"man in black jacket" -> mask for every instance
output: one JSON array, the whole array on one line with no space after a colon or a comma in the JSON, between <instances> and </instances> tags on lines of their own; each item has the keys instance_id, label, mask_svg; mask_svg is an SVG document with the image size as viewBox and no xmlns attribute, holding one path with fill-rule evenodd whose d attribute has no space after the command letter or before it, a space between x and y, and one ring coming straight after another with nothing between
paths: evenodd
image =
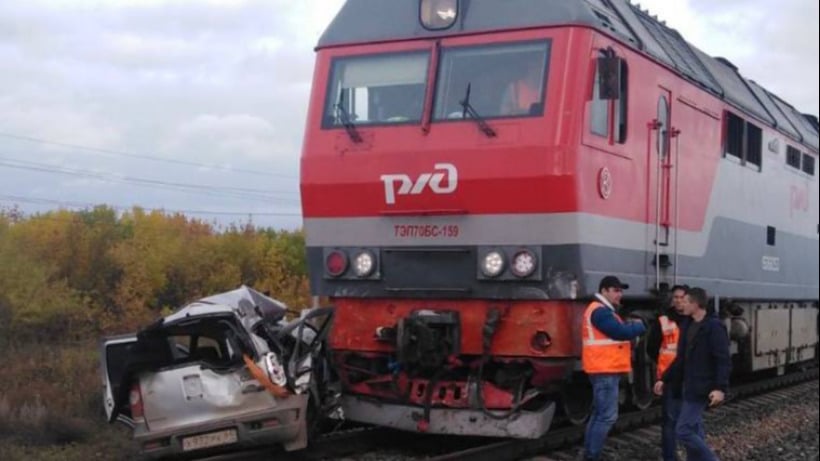
<instances>
[{"instance_id":1,"label":"man in black jacket","mask_svg":"<svg viewBox=\"0 0 820 461\"><path fill-rule=\"evenodd\" d=\"M677 355L677 347L679 340L684 300L689 287L685 285L676 285L670 291L672 297L670 306L662 310L657 320L649 331L646 337L647 345L647 354L656 361L657 380L661 379L666 370L670 367ZM663 391L662 402L662 423L661 440L663 461L677 461L677 444L676 427L681 405L680 389L674 389L670 386Z\"/></svg>"},{"instance_id":2,"label":"man in black jacket","mask_svg":"<svg viewBox=\"0 0 820 461\"><path fill-rule=\"evenodd\" d=\"M715 314L708 315L706 308L708 300L706 292L700 288L691 288L686 295L683 307L683 314L691 318L682 322L677 358L655 386L655 394L662 395L665 385L681 390L682 402L676 430L677 438L686 449L688 461L717 461L717 458L706 443L703 425L703 413L707 407L714 407L723 401L729 385L730 366L729 339L725 326Z\"/></svg>"}]
</instances>

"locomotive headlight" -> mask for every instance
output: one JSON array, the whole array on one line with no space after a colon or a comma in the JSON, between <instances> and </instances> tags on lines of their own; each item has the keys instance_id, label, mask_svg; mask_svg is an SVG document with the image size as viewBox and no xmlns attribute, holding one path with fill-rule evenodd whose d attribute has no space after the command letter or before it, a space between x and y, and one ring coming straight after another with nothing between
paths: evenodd
<instances>
[{"instance_id":1,"label":"locomotive headlight","mask_svg":"<svg viewBox=\"0 0 820 461\"><path fill-rule=\"evenodd\" d=\"M503 272L505 265L505 260L503 254L499 251L491 251L485 255L481 263L481 267L480 268L483 274L488 277L497 277Z\"/></svg>"},{"instance_id":2,"label":"locomotive headlight","mask_svg":"<svg viewBox=\"0 0 820 461\"><path fill-rule=\"evenodd\" d=\"M375 266L375 256L369 251L364 251L358 254L357 254L353 261L353 271L358 277L362 278L370 276L374 272Z\"/></svg>"},{"instance_id":3,"label":"locomotive headlight","mask_svg":"<svg viewBox=\"0 0 820 461\"><path fill-rule=\"evenodd\" d=\"M512 260L511 267L511 272L517 277L522 278L527 277L533 274L537 265L537 260L535 254L528 250L521 250L515 254Z\"/></svg>"},{"instance_id":4,"label":"locomotive headlight","mask_svg":"<svg viewBox=\"0 0 820 461\"><path fill-rule=\"evenodd\" d=\"M423 26L428 29L435 30L447 29L453 25L458 15L458 0L420 0L420 19Z\"/></svg>"}]
</instances>

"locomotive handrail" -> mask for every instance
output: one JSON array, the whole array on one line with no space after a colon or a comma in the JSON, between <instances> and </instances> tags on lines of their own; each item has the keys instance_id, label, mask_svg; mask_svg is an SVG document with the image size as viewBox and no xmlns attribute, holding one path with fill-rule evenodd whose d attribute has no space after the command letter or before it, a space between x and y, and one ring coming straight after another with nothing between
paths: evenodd
<instances>
[{"instance_id":1,"label":"locomotive handrail","mask_svg":"<svg viewBox=\"0 0 820 461\"><path fill-rule=\"evenodd\" d=\"M680 137L681 131L678 129L673 127L670 132L670 136L675 139L676 143L675 160L674 166L675 170L674 199L674 237L673 244L674 252L673 275L673 285L678 285L678 271L679 253L678 248L679 226L679 196L680 156Z\"/></svg>"},{"instance_id":2,"label":"locomotive handrail","mask_svg":"<svg viewBox=\"0 0 820 461\"><path fill-rule=\"evenodd\" d=\"M656 194L655 227L655 240L654 238L655 253L654 257L655 263L655 292L659 291L660 285L660 230L661 198L662 160L659 155L657 160L656 177ZM652 149L652 132L657 132L660 137L659 131L663 125L659 120L654 119L647 124L648 131L647 140L647 159L653 158Z\"/></svg>"}]
</instances>

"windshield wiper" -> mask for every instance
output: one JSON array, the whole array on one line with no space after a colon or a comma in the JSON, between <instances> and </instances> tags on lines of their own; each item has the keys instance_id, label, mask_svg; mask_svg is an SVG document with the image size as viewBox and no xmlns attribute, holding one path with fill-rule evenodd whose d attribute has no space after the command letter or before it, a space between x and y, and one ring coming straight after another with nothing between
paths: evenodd
<instances>
[{"instance_id":1,"label":"windshield wiper","mask_svg":"<svg viewBox=\"0 0 820 461\"><path fill-rule=\"evenodd\" d=\"M350 139L355 143L361 143L363 140L351 118L349 113L344 106L344 91L341 91L338 101L335 107L337 111L337 116L341 121Z\"/></svg>"},{"instance_id":2,"label":"windshield wiper","mask_svg":"<svg viewBox=\"0 0 820 461\"><path fill-rule=\"evenodd\" d=\"M470 103L471 87L471 83L468 83L464 100L459 102L463 109L462 118L466 119L468 114L471 118L475 120L480 130L489 138L495 137L498 135L481 116Z\"/></svg>"}]
</instances>

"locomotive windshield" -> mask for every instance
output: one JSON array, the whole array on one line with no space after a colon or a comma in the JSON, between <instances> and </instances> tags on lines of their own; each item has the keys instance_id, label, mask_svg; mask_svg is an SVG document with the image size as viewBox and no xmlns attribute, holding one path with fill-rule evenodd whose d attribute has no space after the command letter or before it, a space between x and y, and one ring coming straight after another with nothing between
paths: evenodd
<instances>
[{"instance_id":1,"label":"locomotive windshield","mask_svg":"<svg viewBox=\"0 0 820 461\"><path fill-rule=\"evenodd\" d=\"M464 117L462 102L470 86L470 103L483 118L491 118L515 116L535 116L543 114L544 92L549 50L549 42L529 42L512 44L447 48L443 50L437 86L434 119L460 119Z\"/></svg>"},{"instance_id":2,"label":"locomotive windshield","mask_svg":"<svg viewBox=\"0 0 820 461\"><path fill-rule=\"evenodd\" d=\"M544 114L545 82L547 77L550 49L550 41L529 42L443 48L437 71L433 120L438 121L468 118L463 102L468 99L469 104L482 119L494 118L538 116ZM344 57L333 59L322 127L330 128L354 125L419 124L422 120L431 54L427 51Z\"/></svg>"},{"instance_id":3,"label":"locomotive windshield","mask_svg":"<svg viewBox=\"0 0 820 461\"><path fill-rule=\"evenodd\" d=\"M420 123L422 115L429 63L429 52L415 52L341 58L333 60L331 80L325 106L324 127L344 126L346 120L356 125L369 124Z\"/></svg>"}]
</instances>

